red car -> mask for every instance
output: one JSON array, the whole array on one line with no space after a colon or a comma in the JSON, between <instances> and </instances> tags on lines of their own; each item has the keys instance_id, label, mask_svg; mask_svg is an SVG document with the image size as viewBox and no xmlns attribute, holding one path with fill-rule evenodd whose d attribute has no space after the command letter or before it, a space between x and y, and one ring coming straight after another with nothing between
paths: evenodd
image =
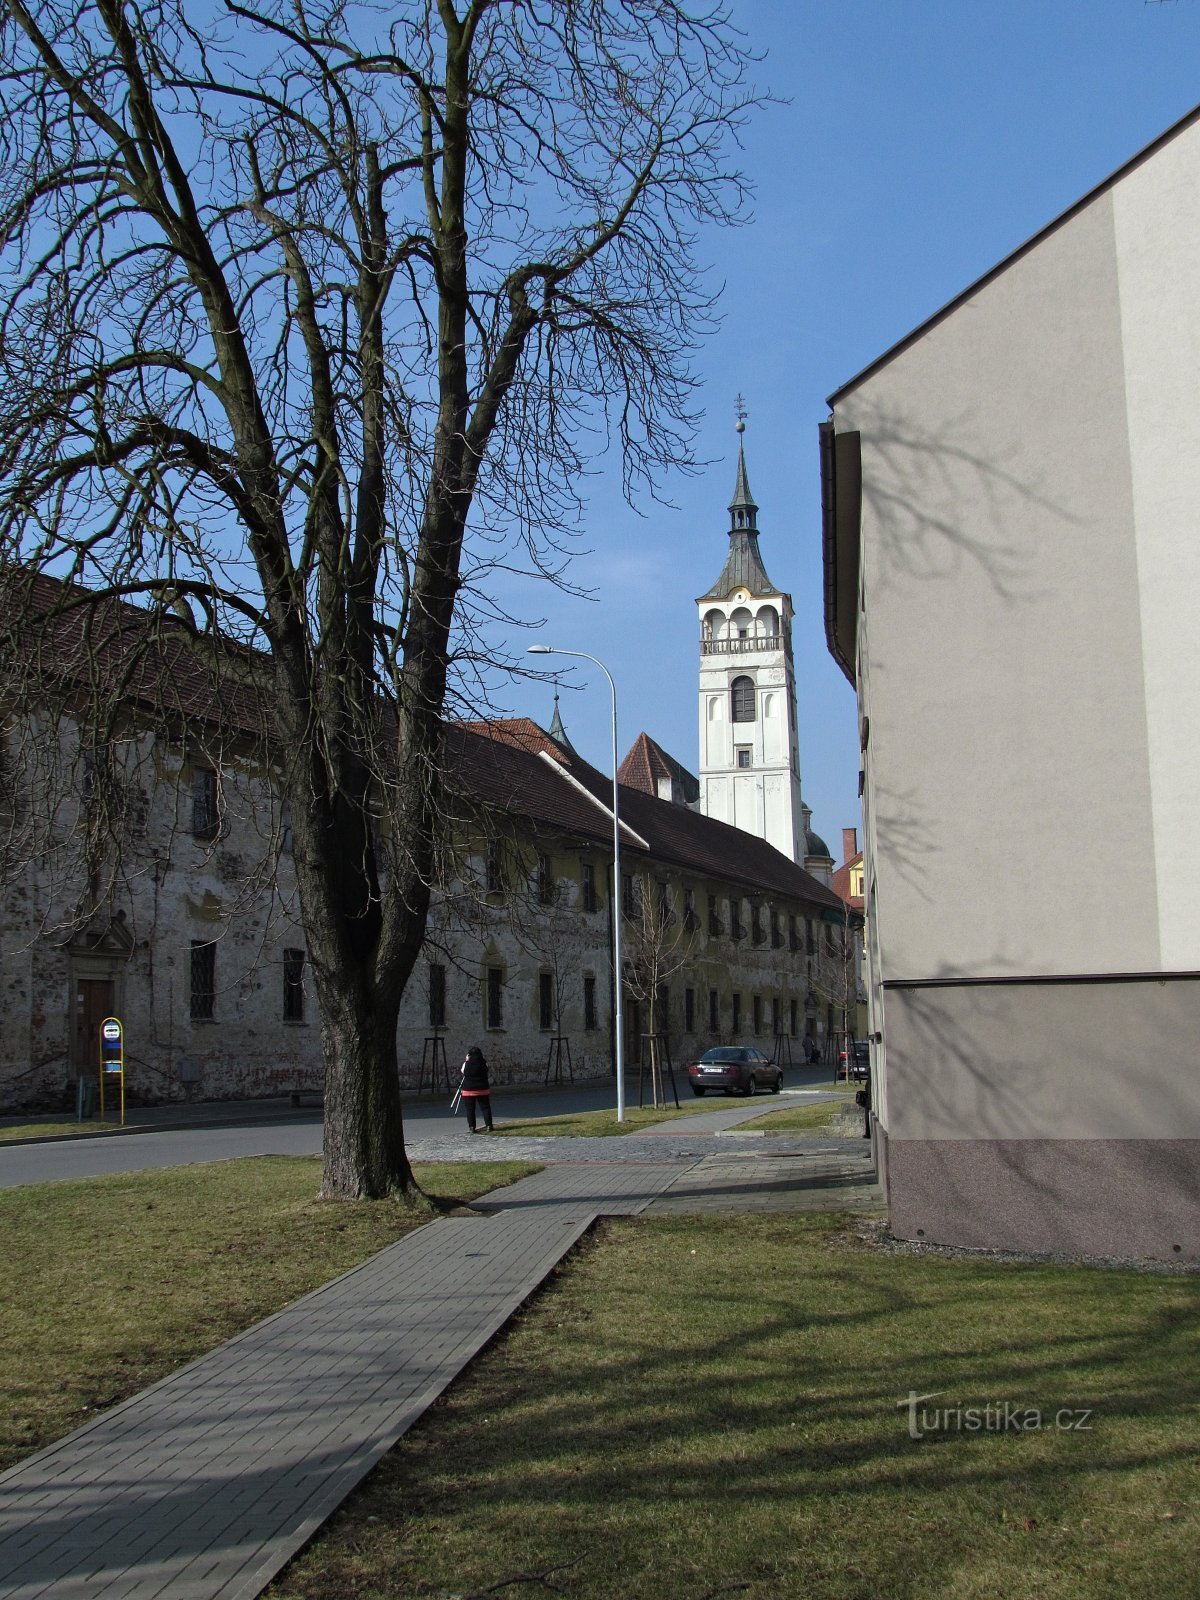
<instances>
[{"instance_id":1,"label":"red car","mask_svg":"<svg viewBox=\"0 0 1200 1600\"><path fill-rule=\"evenodd\" d=\"M709 1088L722 1090L727 1094L740 1093L752 1096L759 1088L779 1094L782 1085L783 1071L757 1047L729 1046L710 1049L699 1060L688 1065L687 1070L690 1085L695 1096L703 1096Z\"/></svg>"}]
</instances>

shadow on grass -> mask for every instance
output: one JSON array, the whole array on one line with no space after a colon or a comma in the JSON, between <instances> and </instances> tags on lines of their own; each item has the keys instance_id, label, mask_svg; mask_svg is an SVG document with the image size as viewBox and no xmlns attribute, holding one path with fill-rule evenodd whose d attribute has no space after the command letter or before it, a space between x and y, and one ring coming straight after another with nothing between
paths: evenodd
<instances>
[{"instance_id":1,"label":"shadow on grass","mask_svg":"<svg viewBox=\"0 0 1200 1600\"><path fill-rule=\"evenodd\" d=\"M1199 1485L1193 1422L1200 1395L1198 1280L1068 1268L890 1257L838 1243L828 1218L670 1220L608 1225L371 1478L327 1536L285 1577L280 1594L316 1597L386 1557L394 1593L456 1592L582 1554L566 1593L690 1600L737 1582L755 1600L795 1593L841 1596L1189 1594L1190 1504ZM1036 1409L1043 1426L968 1426L969 1413L1007 1405L1026 1422ZM921 1437L910 1438L910 1394L929 1398L915 1410Z\"/></svg>"}]
</instances>

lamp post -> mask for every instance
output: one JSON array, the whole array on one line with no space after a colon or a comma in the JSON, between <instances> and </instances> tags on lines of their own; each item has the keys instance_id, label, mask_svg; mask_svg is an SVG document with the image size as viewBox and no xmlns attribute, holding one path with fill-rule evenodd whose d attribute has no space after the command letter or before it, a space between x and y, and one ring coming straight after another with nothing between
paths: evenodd
<instances>
[{"instance_id":1,"label":"lamp post","mask_svg":"<svg viewBox=\"0 0 1200 1600\"><path fill-rule=\"evenodd\" d=\"M527 653L570 656L588 660L599 667L609 682L612 698L611 738L612 744L613 889L612 894L612 954L614 977L615 1016L614 1020L617 1091L617 1122L623 1124L625 1117L621 936L622 909L621 900L622 883L620 870L619 805L617 750L617 697L615 684L610 672L600 659L585 652L543 645L527 646Z\"/></svg>"}]
</instances>

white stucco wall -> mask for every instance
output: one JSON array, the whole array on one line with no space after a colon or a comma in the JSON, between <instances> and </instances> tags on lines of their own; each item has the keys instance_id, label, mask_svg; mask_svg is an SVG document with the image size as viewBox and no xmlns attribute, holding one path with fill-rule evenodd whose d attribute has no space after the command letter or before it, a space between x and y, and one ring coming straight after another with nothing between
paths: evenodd
<instances>
[{"instance_id":1,"label":"white stucco wall","mask_svg":"<svg viewBox=\"0 0 1200 1600\"><path fill-rule=\"evenodd\" d=\"M1200 126L1185 129L1148 162L1129 173L1113 190L1113 208L1141 632L1144 705L1149 767L1153 851L1162 967L1167 970L1200 970L1200 919L1197 915L1197 873L1189 843L1200 792L1200 649L1197 644L1200 591L1200 310Z\"/></svg>"}]
</instances>

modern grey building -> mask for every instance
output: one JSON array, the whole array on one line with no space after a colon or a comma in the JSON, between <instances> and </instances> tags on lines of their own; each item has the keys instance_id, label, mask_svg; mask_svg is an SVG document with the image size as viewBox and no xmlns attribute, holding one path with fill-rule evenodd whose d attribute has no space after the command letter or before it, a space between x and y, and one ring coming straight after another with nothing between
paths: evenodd
<instances>
[{"instance_id":1,"label":"modern grey building","mask_svg":"<svg viewBox=\"0 0 1200 1600\"><path fill-rule=\"evenodd\" d=\"M1200 1258L1200 867L1190 845L1200 789L1200 125L1198 109L834 394L822 441L827 641L859 693L876 1143L897 1234L959 1244L1192 1260Z\"/></svg>"}]
</instances>

